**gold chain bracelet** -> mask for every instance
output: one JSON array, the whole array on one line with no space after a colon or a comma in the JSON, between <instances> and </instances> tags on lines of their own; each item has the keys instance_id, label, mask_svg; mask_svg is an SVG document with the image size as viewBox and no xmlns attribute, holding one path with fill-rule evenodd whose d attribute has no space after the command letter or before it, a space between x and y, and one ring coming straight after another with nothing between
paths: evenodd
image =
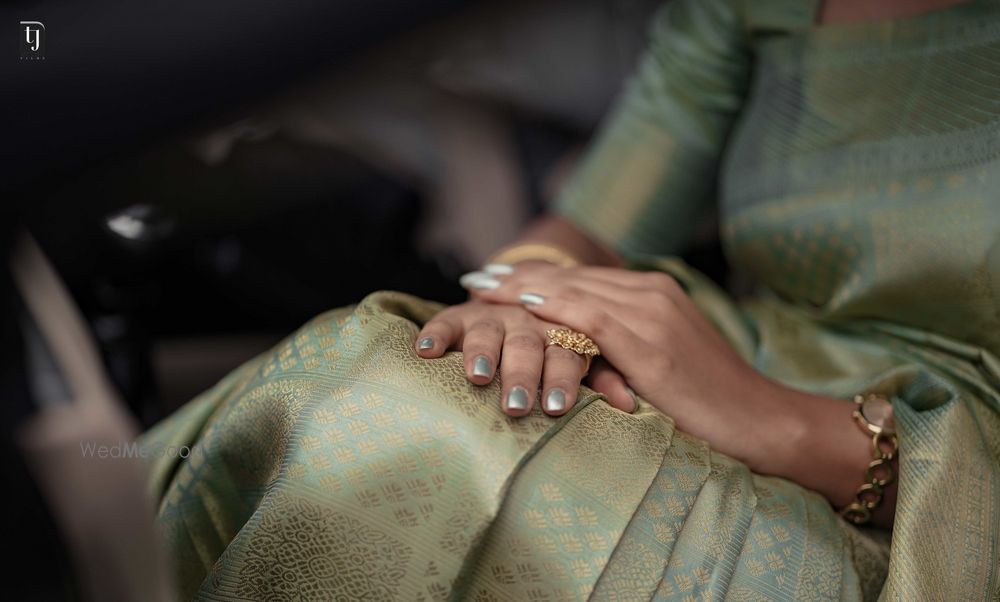
<instances>
[{"instance_id":1,"label":"gold chain bracelet","mask_svg":"<svg viewBox=\"0 0 1000 602\"><path fill-rule=\"evenodd\" d=\"M895 474L891 464L898 451L898 442L892 418L892 404L885 396L877 394L856 395L854 401L856 405L853 413L853 417L862 430L872 438L872 459L865 472L865 481L857 490L854 501L841 510L841 515L850 522L857 525L866 524L871 518L872 511L881 504L885 489L895 481Z\"/></svg>"}]
</instances>

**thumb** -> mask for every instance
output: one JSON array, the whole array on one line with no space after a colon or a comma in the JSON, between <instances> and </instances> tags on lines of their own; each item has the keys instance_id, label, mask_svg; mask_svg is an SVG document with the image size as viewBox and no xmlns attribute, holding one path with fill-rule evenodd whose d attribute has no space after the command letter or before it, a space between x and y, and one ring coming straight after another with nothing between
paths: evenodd
<instances>
[{"instance_id":1,"label":"thumb","mask_svg":"<svg viewBox=\"0 0 1000 602\"><path fill-rule=\"evenodd\" d=\"M588 386L607 397L609 405L627 413L633 413L638 407L638 401L620 373L603 359L597 358L593 364L587 382Z\"/></svg>"}]
</instances>

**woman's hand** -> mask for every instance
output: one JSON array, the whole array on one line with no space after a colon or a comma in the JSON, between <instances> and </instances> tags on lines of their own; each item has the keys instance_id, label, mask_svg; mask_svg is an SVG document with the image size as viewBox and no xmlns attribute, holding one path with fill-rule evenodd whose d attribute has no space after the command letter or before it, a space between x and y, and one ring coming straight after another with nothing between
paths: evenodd
<instances>
[{"instance_id":1,"label":"woman's hand","mask_svg":"<svg viewBox=\"0 0 1000 602\"><path fill-rule=\"evenodd\" d=\"M741 359L671 277L659 272L636 272L613 268L585 267L572 268L538 267L528 270L517 269L500 277L498 286L473 289L475 297L487 302L521 305L548 324L560 324L589 335L600 347L604 358L623 375L629 387L673 419L681 429L710 442L714 448L738 458L757 469L767 469L768 453L776 450L768 442L767 433L784 434L779 386L761 375ZM786 442L777 435L773 445L780 446Z\"/></svg>"},{"instance_id":2,"label":"woman's hand","mask_svg":"<svg viewBox=\"0 0 1000 602\"><path fill-rule=\"evenodd\" d=\"M658 272L632 272L614 268L541 268L522 270L518 267L495 286L473 291L476 297L493 303L518 304L548 323L559 323L588 335L600 346L603 356L638 394L672 418L680 429L705 440L715 449L744 462L754 472L781 476L821 493L838 509L851 502L871 458L871 438L854 425L852 401L794 390L764 377L741 359L671 277ZM896 489L895 483L885 491L885 501L873 515L873 525L892 526Z\"/></svg>"},{"instance_id":3,"label":"woman's hand","mask_svg":"<svg viewBox=\"0 0 1000 602\"><path fill-rule=\"evenodd\" d=\"M568 411L575 402L585 367L582 356L556 346L545 347L547 330L561 326L534 315L519 305L497 305L474 299L443 310L426 324L416 339L416 349L419 356L428 359L439 357L450 349L461 350L464 354L465 375L472 384L485 385L492 381L498 369L503 374L502 407L509 415L522 416L531 411L541 384L542 409L550 415L560 415ZM620 375L604 362L594 362L587 383L608 397L611 404L627 412L634 411L637 402Z\"/></svg>"}]
</instances>

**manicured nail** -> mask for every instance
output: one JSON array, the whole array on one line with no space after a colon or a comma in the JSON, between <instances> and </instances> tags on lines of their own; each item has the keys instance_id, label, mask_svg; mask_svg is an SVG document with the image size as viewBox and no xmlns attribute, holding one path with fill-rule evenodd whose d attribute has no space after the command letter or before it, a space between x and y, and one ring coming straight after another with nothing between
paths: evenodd
<instances>
[{"instance_id":1,"label":"manicured nail","mask_svg":"<svg viewBox=\"0 0 1000 602\"><path fill-rule=\"evenodd\" d=\"M551 413L562 412L566 407L566 394L560 389L552 389L543 401L543 407L546 412Z\"/></svg>"},{"instance_id":2,"label":"manicured nail","mask_svg":"<svg viewBox=\"0 0 1000 602\"><path fill-rule=\"evenodd\" d=\"M475 358L473 366L472 375L479 377L489 377L492 372L491 363L488 357L481 355Z\"/></svg>"},{"instance_id":3,"label":"manicured nail","mask_svg":"<svg viewBox=\"0 0 1000 602\"><path fill-rule=\"evenodd\" d=\"M522 304L535 306L543 304L545 299L544 296L534 293L522 293L519 298Z\"/></svg>"},{"instance_id":4,"label":"manicured nail","mask_svg":"<svg viewBox=\"0 0 1000 602\"><path fill-rule=\"evenodd\" d=\"M417 347L421 350L431 349L434 345L434 340L430 337L425 337L420 340Z\"/></svg>"},{"instance_id":5,"label":"manicured nail","mask_svg":"<svg viewBox=\"0 0 1000 602\"><path fill-rule=\"evenodd\" d=\"M506 399L506 408L509 410L522 410L527 409L529 401L527 390L523 387L519 386L514 386L508 393Z\"/></svg>"},{"instance_id":6,"label":"manicured nail","mask_svg":"<svg viewBox=\"0 0 1000 602\"><path fill-rule=\"evenodd\" d=\"M630 387L626 387L627 392L631 395L634 403L634 407L630 413L635 413L639 408L639 402L638 397L634 390Z\"/></svg>"},{"instance_id":7,"label":"manicured nail","mask_svg":"<svg viewBox=\"0 0 1000 602\"><path fill-rule=\"evenodd\" d=\"M495 278L486 272L478 271L463 275L459 280L460 285L467 289L494 289L500 286L500 281Z\"/></svg>"},{"instance_id":8,"label":"manicured nail","mask_svg":"<svg viewBox=\"0 0 1000 602\"><path fill-rule=\"evenodd\" d=\"M485 272L496 275L509 275L514 273L514 266L507 264L487 264L482 268Z\"/></svg>"},{"instance_id":9,"label":"manicured nail","mask_svg":"<svg viewBox=\"0 0 1000 602\"><path fill-rule=\"evenodd\" d=\"M486 278L492 278L492 276L486 272L482 271L474 271L465 274L460 277L459 282L462 286L467 288L472 282Z\"/></svg>"},{"instance_id":10,"label":"manicured nail","mask_svg":"<svg viewBox=\"0 0 1000 602\"><path fill-rule=\"evenodd\" d=\"M487 279L483 279L474 281L470 287L474 289L485 290L491 290L495 289L499 287L501 283L499 280L492 278Z\"/></svg>"}]
</instances>

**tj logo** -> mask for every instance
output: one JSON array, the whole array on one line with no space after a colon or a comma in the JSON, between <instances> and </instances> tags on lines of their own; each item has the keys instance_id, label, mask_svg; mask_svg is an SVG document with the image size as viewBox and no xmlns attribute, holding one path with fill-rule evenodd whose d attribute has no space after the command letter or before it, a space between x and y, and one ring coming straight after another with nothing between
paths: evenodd
<instances>
[{"instance_id":1,"label":"tj logo","mask_svg":"<svg viewBox=\"0 0 1000 602\"><path fill-rule=\"evenodd\" d=\"M44 24L38 21L20 21L20 28L19 32L20 44L20 58L23 60L44 60L45 56L45 42L44 38L45 28Z\"/></svg>"}]
</instances>

